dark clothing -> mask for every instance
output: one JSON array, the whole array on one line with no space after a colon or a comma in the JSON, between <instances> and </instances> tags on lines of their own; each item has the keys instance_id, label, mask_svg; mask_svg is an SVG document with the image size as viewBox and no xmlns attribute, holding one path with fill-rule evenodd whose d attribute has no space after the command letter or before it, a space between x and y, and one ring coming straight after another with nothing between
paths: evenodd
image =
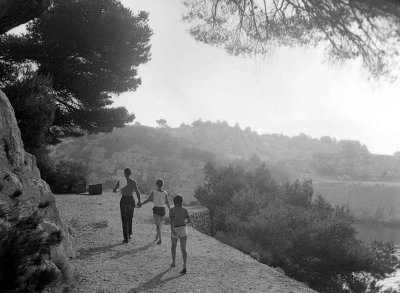
<instances>
[{"instance_id":1,"label":"dark clothing","mask_svg":"<svg viewBox=\"0 0 400 293\"><path fill-rule=\"evenodd\" d=\"M166 213L166 211L164 207L153 207L153 213L160 216L164 216Z\"/></svg>"},{"instance_id":2,"label":"dark clothing","mask_svg":"<svg viewBox=\"0 0 400 293\"><path fill-rule=\"evenodd\" d=\"M127 240L128 238L132 233L132 220L134 212L135 200L134 202L133 196L122 196L120 202L120 207L122 223L123 233L124 239Z\"/></svg>"},{"instance_id":3,"label":"dark clothing","mask_svg":"<svg viewBox=\"0 0 400 293\"><path fill-rule=\"evenodd\" d=\"M133 192L136 188L136 181L130 178L127 178L127 185L121 189L121 194L122 194L120 202L120 207L122 224L123 232L124 239L127 240L132 233L132 220L134 212L135 202L134 198L133 197Z\"/></svg>"}]
</instances>

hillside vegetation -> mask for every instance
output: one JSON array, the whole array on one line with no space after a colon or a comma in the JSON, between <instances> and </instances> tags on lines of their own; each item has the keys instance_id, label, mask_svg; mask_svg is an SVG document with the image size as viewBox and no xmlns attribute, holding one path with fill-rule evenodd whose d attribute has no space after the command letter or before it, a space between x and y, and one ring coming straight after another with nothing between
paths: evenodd
<instances>
[{"instance_id":1,"label":"hillside vegetation","mask_svg":"<svg viewBox=\"0 0 400 293\"><path fill-rule=\"evenodd\" d=\"M385 278L397 268L398 260L394 255L394 245L377 242L366 245L357 239L357 232L353 226L354 220L347 208L334 207L321 197L314 194L311 180L289 182L282 184L277 184L263 165L248 171L239 166L229 166L217 167L208 162L205 167L205 183L195 190L195 197L210 210L212 234L218 239L245 252L256 252L263 263L283 269L288 276L305 283L318 292L371 293L385 292L376 287L376 281Z\"/></svg>"},{"instance_id":2,"label":"hillside vegetation","mask_svg":"<svg viewBox=\"0 0 400 293\"><path fill-rule=\"evenodd\" d=\"M153 187L155 178L160 177L165 178L167 191L184 193L187 202L194 201L193 194L196 187L204 182L203 166L208 162L213 162L219 165L225 165L229 163L238 164L248 169L256 167L263 161L277 182L284 182L290 180L312 178L314 182L323 182L340 181L345 182L360 181L378 181L393 182L400 181L400 156L391 156L370 154L366 146L357 141L345 140L338 141L330 137L312 138L304 134L293 137L275 134L260 135L248 128L242 129L237 126L232 127L225 122L203 122L199 120L189 125L183 124L177 128L170 128L165 124L158 128L136 125L114 130L112 133L91 135L67 139L52 149L51 156L57 160L66 160L79 161L87 165L89 183L104 183L106 188L110 188L126 166L131 167L142 191L146 192ZM356 207L366 189L356 185L342 194L340 189L336 192L321 185L316 190L324 195L327 191L330 203L347 204L347 197L352 197L353 192L357 193L356 201L352 202ZM381 196L381 189L375 189L376 202L385 201L390 205L398 200ZM375 206L367 213L357 215L375 216ZM346 201L338 201L342 196L346 197ZM395 191L394 197L400 197Z\"/></svg>"}]
</instances>

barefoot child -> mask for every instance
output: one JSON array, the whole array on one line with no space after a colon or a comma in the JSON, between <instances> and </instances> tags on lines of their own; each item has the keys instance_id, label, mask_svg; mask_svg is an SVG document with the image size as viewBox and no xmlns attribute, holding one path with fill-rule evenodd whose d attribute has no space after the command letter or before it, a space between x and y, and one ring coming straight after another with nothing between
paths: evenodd
<instances>
[{"instance_id":1,"label":"barefoot child","mask_svg":"<svg viewBox=\"0 0 400 293\"><path fill-rule=\"evenodd\" d=\"M175 267L176 253L177 242L179 238L183 259L183 268L181 272L182 274L186 274L187 270L186 268L187 256L186 246L187 242L187 237L188 235L186 229L186 224L191 222L187 209L182 207L183 201L183 197L178 194L173 199L175 207L170 210L171 239L172 244L171 248L172 258L172 262L171 267Z\"/></svg>"},{"instance_id":2,"label":"barefoot child","mask_svg":"<svg viewBox=\"0 0 400 293\"><path fill-rule=\"evenodd\" d=\"M153 201L154 205L153 210L153 217L156 225L156 229L157 233L155 241L159 240L158 241L157 244L161 244L162 243L161 234L161 226L162 220L166 212L165 209L164 203L166 204L169 210L170 210L170 205L168 201L168 193L164 190L163 189L164 181L161 179L157 179L156 182L156 190L153 190L150 195L148 199L143 202L142 205L146 205L145 204L150 201Z\"/></svg>"}]
</instances>

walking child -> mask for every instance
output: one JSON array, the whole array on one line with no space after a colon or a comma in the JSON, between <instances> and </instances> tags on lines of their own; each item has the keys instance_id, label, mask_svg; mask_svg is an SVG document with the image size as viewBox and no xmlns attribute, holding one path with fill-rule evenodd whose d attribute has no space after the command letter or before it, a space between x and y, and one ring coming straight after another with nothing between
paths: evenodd
<instances>
[{"instance_id":1,"label":"walking child","mask_svg":"<svg viewBox=\"0 0 400 293\"><path fill-rule=\"evenodd\" d=\"M164 190L163 189L164 181L161 179L157 179L156 182L156 190L153 190L150 195L148 199L143 202L142 205L143 205L150 201L153 201L154 205L153 210L153 217L155 222L156 228L157 233L155 241L159 240L158 241L157 244L161 244L162 243L161 234L161 226L162 220L164 216L166 213L164 204L166 204L168 208L169 211L170 209L170 205L168 199L168 193Z\"/></svg>"},{"instance_id":2,"label":"walking child","mask_svg":"<svg viewBox=\"0 0 400 293\"><path fill-rule=\"evenodd\" d=\"M186 274L187 270L186 264L187 262L187 250L186 252L187 236L188 236L186 228L186 224L191 222L189 215L188 210L182 207L183 201L183 197L178 194L173 198L174 204L174 208L170 209L171 238L172 246L171 245L172 262L171 267L175 267L176 255L176 251L178 239L179 239L183 260L183 268L180 274Z\"/></svg>"}]
</instances>

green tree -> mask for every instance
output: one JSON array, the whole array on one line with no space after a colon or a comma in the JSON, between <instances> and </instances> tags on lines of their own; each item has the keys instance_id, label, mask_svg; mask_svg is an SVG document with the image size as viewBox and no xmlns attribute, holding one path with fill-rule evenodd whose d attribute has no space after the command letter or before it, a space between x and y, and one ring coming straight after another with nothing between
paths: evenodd
<instances>
[{"instance_id":1,"label":"green tree","mask_svg":"<svg viewBox=\"0 0 400 293\"><path fill-rule=\"evenodd\" d=\"M322 42L326 45L326 56L332 60L346 60L361 57L364 65L373 77L389 76L396 63L392 61L398 56L400 20L400 6L396 0L353 0L347 1L325 0L218 0L184 0L187 10L183 18L192 24L190 32L196 39L206 43L223 47L232 54L265 53L278 46L303 46L308 45L315 46Z\"/></svg>"},{"instance_id":2,"label":"green tree","mask_svg":"<svg viewBox=\"0 0 400 293\"><path fill-rule=\"evenodd\" d=\"M122 6L121 2L114 0L60 0L54 2L50 9L39 18L29 24L25 35L19 36L2 36L0 40L0 71L16 69L14 64L19 64L18 71L28 64L40 75L51 76L55 95L55 102L57 106L53 123L50 129L53 142L57 142L58 138L74 135L81 135L85 130L91 133L109 131L116 127L121 127L134 119L134 115L128 113L126 109L121 107L110 108L112 95L131 90L135 90L140 85L141 81L137 74L137 67L150 59L150 49L149 40L152 32L147 23L148 19L148 14L142 11L137 14ZM14 73L9 79L5 78L6 74L0 74L2 78L1 82L5 88L14 84L15 76L21 75Z\"/></svg>"}]
</instances>

